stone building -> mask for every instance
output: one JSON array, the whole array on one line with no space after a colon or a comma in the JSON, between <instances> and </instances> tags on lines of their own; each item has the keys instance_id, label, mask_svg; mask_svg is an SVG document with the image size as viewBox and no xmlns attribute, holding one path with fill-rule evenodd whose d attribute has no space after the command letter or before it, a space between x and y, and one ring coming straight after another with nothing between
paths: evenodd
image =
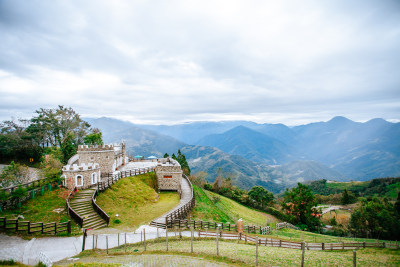
<instances>
[{"instance_id":1,"label":"stone building","mask_svg":"<svg viewBox=\"0 0 400 267\"><path fill-rule=\"evenodd\" d=\"M180 164L176 160L169 158L164 158L160 159L157 165L155 169L157 177L158 187L159 190L169 190L181 192L182 170Z\"/></svg>"},{"instance_id":2,"label":"stone building","mask_svg":"<svg viewBox=\"0 0 400 267\"><path fill-rule=\"evenodd\" d=\"M70 158L66 166L63 167L63 171L64 185L72 190L75 186L84 188L89 187L101 180L101 174L114 173L117 169L117 168L128 163L128 158L126 152L126 147L124 143L117 145L111 145L93 146L81 145L78 147L77 154Z\"/></svg>"}]
</instances>

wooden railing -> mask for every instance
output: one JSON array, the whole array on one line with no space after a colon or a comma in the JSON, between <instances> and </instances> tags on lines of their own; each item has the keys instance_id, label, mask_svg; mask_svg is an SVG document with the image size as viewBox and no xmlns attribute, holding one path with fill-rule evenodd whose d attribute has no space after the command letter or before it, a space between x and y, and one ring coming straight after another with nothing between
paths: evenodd
<instances>
[{"instance_id":1,"label":"wooden railing","mask_svg":"<svg viewBox=\"0 0 400 267\"><path fill-rule=\"evenodd\" d=\"M83 225L83 218L79 216L79 214L73 210L71 206L70 207L70 202L76 193L77 192L77 188L75 187L70 193L68 196L66 201L67 209L69 215L81 228Z\"/></svg>"},{"instance_id":2,"label":"wooden railing","mask_svg":"<svg viewBox=\"0 0 400 267\"><path fill-rule=\"evenodd\" d=\"M99 215L100 217L106 221L108 227L110 219L110 218L107 214L107 213L102 210L97 204L95 200L96 195L97 197L98 191L97 189L96 189L92 197L92 205L94 209Z\"/></svg>"},{"instance_id":3,"label":"wooden railing","mask_svg":"<svg viewBox=\"0 0 400 267\"><path fill-rule=\"evenodd\" d=\"M167 227L172 229L173 225L173 221L178 220L185 219L187 216L191 211L195 205L195 199L194 194L193 187L190 181L185 174L184 176L183 174L183 178L187 180L190 186L191 190L191 197L189 201L181 207L180 208L175 210L167 215L165 225L166 226L162 227L162 224L158 225L163 228Z\"/></svg>"},{"instance_id":4,"label":"wooden railing","mask_svg":"<svg viewBox=\"0 0 400 267\"><path fill-rule=\"evenodd\" d=\"M16 219L7 219L4 217L0 217L0 228L8 230L14 230L18 232L25 231L29 234L38 233L46 234L50 234L54 233L55 234L63 232L71 233L71 220L63 223L49 222L51 223L36 222L36 223L28 221L24 221Z\"/></svg>"},{"instance_id":5,"label":"wooden railing","mask_svg":"<svg viewBox=\"0 0 400 267\"><path fill-rule=\"evenodd\" d=\"M277 239L269 238L267 237L263 238L247 235L243 233L224 233L218 230L216 232L202 231L198 232L199 237L216 237L217 233L220 238L233 239L243 240L247 243L248 242L256 243L258 239L258 245L295 249L302 249L302 246L306 246L304 248L308 250L340 250L366 248L386 248L399 249L399 245L397 243L385 242L349 242L327 243L312 243L300 242L288 241Z\"/></svg>"},{"instance_id":6,"label":"wooden railing","mask_svg":"<svg viewBox=\"0 0 400 267\"><path fill-rule=\"evenodd\" d=\"M44 178L40 179L25 183L11 186L9 187L1 188L1 190L7 192L11 193L16 189L19 187L23 187L29 189L27 188L31 187L31 186L35 188L35 187L39 187L46 184L51 183L51 179L49 178Z\"/></svg>"},{"instance_id":7,"label":"wooden railing","mask_svg":"<svg viewBox=\"0 0 400 267\"><path fill-rule=\"evenodd\" d=\"M216 230L217 228L221 230L238 232L237 225L228 223L219 222L201 221L181 219L174 219L173 221L169 221L169 228L186 229L192 228L201 230L204 229L212 229ZM269 226L263 227L264 226L247 225L243 225L243 232L258 234L268 234L271 232L271 228Z\"/></svg>"},{"instance_id":8,"label":"wooden railing","mask_svg":"<svg viewBox=\"0 0 400 267\"><path fill-rule=\"evenodd\" d=\"M138 169L134 169L123 171L121 171L115 174L111 173L108 173L104 175L102 175L101 181L97 183L97 190L100 192L104 191L117 181L122 178L133 176L150 172L154 171L154 168L136 168Z\"/></svg>"}]
</instances>

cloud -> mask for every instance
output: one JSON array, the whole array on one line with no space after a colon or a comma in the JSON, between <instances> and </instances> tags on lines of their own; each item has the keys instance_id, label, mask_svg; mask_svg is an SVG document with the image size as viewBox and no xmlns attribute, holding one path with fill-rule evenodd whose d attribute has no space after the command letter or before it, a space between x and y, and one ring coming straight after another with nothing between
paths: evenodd
<instances>
[{"instance_id":1,"label":"cloud","mask_svg":"<svg viewBox=\"0 0 400 267\"><path fill-rule=\"evenodd\" d=\"M260 122L280 122L292 124L327 119L337 115L344 115L357 120L366 120L376 117L398 120L400 112L400 6L397 1L306 1L302 2L282 1L160 1L156 3L143 1L54 1L47 3L40 1L0 1L0 98L0 120L14 116L29 117L35 109L42 107L51 108L61 104L72 107L85 116L110 116L142 123L172 123L194 120L250 119Z\"/></svg>"}]
</instances>

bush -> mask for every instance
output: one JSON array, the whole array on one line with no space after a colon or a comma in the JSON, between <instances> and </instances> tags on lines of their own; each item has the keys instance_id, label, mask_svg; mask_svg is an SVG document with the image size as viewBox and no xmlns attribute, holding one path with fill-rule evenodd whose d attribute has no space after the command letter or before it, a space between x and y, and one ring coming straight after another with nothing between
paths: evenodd
<instances>
[{"instance_id":1,"label":"bush","mask_svg":"<svg viewBox=\"0 0 400 267\"><path fill-rule=\"evenodd\" d=\"M4 201L8 200L9 196L9 193L5 191L1 190L0 195L0 201Z\"/></svg>"},{"instance_id":2,"label":"bush","mask_svg":"<svg viewBox=\"0 0 400 267\"><path fill-rule=\"evenodd\" d=\"M27 189L24 187L19 186L17 189L16 189L11 193L12 197L17 198L22 198L26 196L27 196Z\"/></svg>"},{"instance_id":3,"label":"bush","mask_svg":"<svg viewBox=\"0 0 400 267\"><path fill-rule=\"evenodd\" d=\"M120 224L121 222L121 220L117 219L115 219L114 222L116 224Z\"/></svg>"}]
</instances>

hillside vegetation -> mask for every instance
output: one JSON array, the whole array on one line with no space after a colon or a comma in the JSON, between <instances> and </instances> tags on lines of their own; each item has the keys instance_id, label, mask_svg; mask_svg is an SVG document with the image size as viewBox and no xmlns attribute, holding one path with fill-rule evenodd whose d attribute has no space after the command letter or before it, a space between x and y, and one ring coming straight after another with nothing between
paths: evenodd
<instances>
[{"instance_id":1,"label":"hillside vegetation","mask_svg":"<svg viewBox=\"0 0 400 267\"><path fill-rule=\"evenodd\" d=\"M396 178L384 178L374 179L370 181L362 182L354 181L356 182L329 182L325 179L312 182L307 186L316 194L325 195L335 194L340 193L346 189L352 192L357 195L365 197L376 196L382 197L385 196L394 199L396 198L398 193L400 190L400 177Z\"/></svg>"},{"instance_id":2,"label":"hillside vegetation","mask_svg":"<svg viewBox=\"0 0 400 267\"><path fill-rule=\"evenodd\" d=\"M23 221L40 222L48 223L51 222L65 222L69 220L71 221L71 229L73 233L79 233L80 231L79 227L69 216L67 212L65 207L66 203L66 199L69 193L68 189L61 188L51 191L45 191L44 195L37 194L34 199L32 199L21 205L21 208L0 212L0 217L6 217L9 219L16 219L20 214L24 217ZM26 232L20 232L23 234Z\"/></svg>"},{"instance_id":3,"label":"hillside vegetation","mask_svg":"<svg viewBox=\"0 0 400 267\"><path fill-rule=\"evenodd\" d=\"M267 222L274 224L280 221L273 216L250 208L248 208L230 199L212 192L208 191L197 186L194 186L194 189L196 201L196 205L192 213L193 219L200 220L220 222L226 222L235 223L239 218L243 218L244 224L255 225L266 225Z\"/></svg>"},{"instance_id":4,"label":"hillside vegetation","mask_svg":"<svg viewBox=\"0 0 400 267\"><path fill-rule=\"evenodd\" d=\"M132 230L143 224L147 224L152 220L162 215L179 204L179 194L175 192L163 192L158 194L154 189L156 186L156 175L152 173L145 174L132 177L128 177L120 180L103 193L100 194L97 199L97 203L110 217L110 226L122 230Z\"/></svg>"}]
</instances>

